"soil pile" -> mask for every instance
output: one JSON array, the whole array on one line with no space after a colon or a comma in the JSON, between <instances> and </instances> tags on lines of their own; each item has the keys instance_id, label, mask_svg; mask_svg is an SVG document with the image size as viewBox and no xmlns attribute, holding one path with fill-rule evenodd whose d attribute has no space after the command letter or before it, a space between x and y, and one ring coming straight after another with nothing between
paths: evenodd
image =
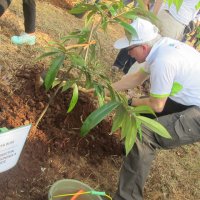
<instances>
[{"instance_id":1,"label":"soil pile","mask_svg":"<svg viewBox=\"0 0 200 200\"><path fill-rule=\"evenodd\" d=\"M25 79L23 86L10 96L9 91L1 89L0 92L1 99L0 103L1 113L1 117L0 126L10 128L18 127L25 124L32 124L33 126L20 159L16 167L6 172L0 174L0 193L1 199L16 199L37 200L47 199L47 191L51 184L58 179L67 178L72 178L80 180L88 179L88 182L94 186L94 182L98 188L105 188L104 182L108 183L103 176L115 177L120 165L120 158L122 150L120 142L113 136L109 135L111 128L111 120L104 121L87 136L83 138L80 137L80 129L82 122L95 108L94 104L89 97L82 93L80 94L79 101L74 111L69 114L66 113L69 101L71 97L71 93L59 93L43 118L37 129L34 125L46 105L49 101L49 94L46 93L43 88L36 92L34 88L34 73L31 69L27 70L27 65L25 71L23 68L23 74L17 74L20 78L24 77ZM113 165L111 169L108 167L111 163ZM115 171L112 170L115 165ZM108 189L106 185L107 189L111 191L112 188ZM113 181L111 177L110 181Z\"/></svg>"}]
</instances>

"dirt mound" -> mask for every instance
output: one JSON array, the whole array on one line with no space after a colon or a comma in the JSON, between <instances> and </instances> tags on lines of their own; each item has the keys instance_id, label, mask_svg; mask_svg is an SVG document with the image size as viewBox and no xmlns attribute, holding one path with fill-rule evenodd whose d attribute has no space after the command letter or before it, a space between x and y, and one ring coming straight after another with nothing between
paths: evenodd
<instances>
[{"instance_id":1,"label":"dirt mound","mask_svg":"<svg viewBox=\"0 0 200 200\"><path fill-rule=\"evenodd\" d=\"M41 113L48 102L50 94L45 92L42 87L36 94L34 87L34 71L28 70L26 65L26 69L23 74L26 74L24 85L21 89L16 90L12 96L5 90L0 89L0 96L5 98L0 100L1 116L0 126L11 128L31 123L33 127L30 133L21 157L16 167L0 175L0 193L1 199L7 199L9 193L10 199L38 200L47 199L47 193L49 185L59 178L77 178L80 180L87 177L91 181L96 181L99 173L106 174L114 173L102 167L104 161L109 159L112 163L112 156L119 160L122 151L121 146L117 139L113 136L109 135L111 127L110 120L104 121L87 136L82 138L79 133L82 122L95 108L94 104L89 97L81 92L78 103L74 111L69 114L66 113L69 101L71 97L71 92L58 94L42 120L38 128L34 128L35 123ZM104 185L100 186L102 190ZM113 165L117 164L113 161Z\"/></svg>"},{"instance_id":2,"label":"dirt mound","mask_svg":"<svg viewBox=\"0 0 200 200\"><path fill-rule=\"evenodd\" d=\"M71 0L58 0L60 1L56 0L45 0L45 1L50 3L55 6L65 9L70 9L75 5L75 1Z\"/></svg>"}]
</instances>

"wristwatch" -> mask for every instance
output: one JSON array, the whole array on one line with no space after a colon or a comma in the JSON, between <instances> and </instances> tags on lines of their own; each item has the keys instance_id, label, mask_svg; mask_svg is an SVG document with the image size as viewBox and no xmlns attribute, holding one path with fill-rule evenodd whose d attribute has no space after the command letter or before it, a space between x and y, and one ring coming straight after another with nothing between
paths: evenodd
<instances>
[{"instance_id":1,"label":"wristwatch","mask_svg":"<svg viewBox=\"0 0 200 200\"><path fill-rule=\"evenodd\" d=\"M128 105L131 106L132 106L132 98L129 98L128 101Z\"/></svg>"}]
</instances>

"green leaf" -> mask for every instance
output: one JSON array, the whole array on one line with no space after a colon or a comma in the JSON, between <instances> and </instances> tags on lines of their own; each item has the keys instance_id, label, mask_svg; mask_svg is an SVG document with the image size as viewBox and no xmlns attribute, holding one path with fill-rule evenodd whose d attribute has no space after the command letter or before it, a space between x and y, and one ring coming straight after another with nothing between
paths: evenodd
<instances>
[{"instance_id":1,"label":"green leaf","mask_svg":"<svg viewBox=\"0 0 200 200\"><path fill-rule=\"evenodd\" d=\"M122 124L124 117L124 115L126 111L123 106L119 106L116 110L116 113L113 119L113 123L111 132L114 132L120 128Z\"/></svg>"},{"instance_id":2,"label":"green leaf","mask_svg":"<svg viewBox=\"0 0 200 200\"><path fill-rule=\"evenodd\" d=\"M87 24L91 21L93 17L96 13L96 11L90 11L87 15L86 20L86 24Z\"/></svg>"},{"instance_id":3,"label":"green leaf","mask_svg":"<svg viewBox=\"0 0 200 200\"><path fill-rule=\"evenodd\" d=\"M198 41L196 45L197 47L200 43L200 41Z\"/></svg>"},{"instance_id":4,"label":"green leaf","mask_svg":"<svg viewBox=\"0 0 200 200\"><path fill-rule=\"evenodd\" d=\"M131 110L136 114L146 114L146 113L154 115L156 118L156 116L152 108L148 106L142 105L144 106L131 107Z\"/></svg>"},{"instance_id":5,"label":"green leaf","mask_svg":"<svg viewBox=\"0 0 200 200\"><path fill-rule=\"evenodd\" d=\"M102 20L101 26L104 31L106 31L108 25L108 21L107 17L104 17L103 15Z\"/></svg>"},{"instance_id":6,"label":"green leaf","mask_svg":"<svg viewBox=\"0 0 200 200\"><path fill-rule=\"evenodd\" d=\"M85 84L85 88L88 89L92 87L92 83L91 74L89 72L85 71L83 72L85 75L86 79Z\"/></svg>"},{"instance_id":7,"label":"green leaf","mask_svg":"<svg viewBox=\"0 0 200 200\"><path fill-rule=\"evenodd\" d=\"M78 88L77 84L74 84L73 87L73 93L72 98L70 102L69 109L68 107L67 113L71 112L74 108L77 103L78 99Z\"/></svg>"},{"instance_id":8,"label":"green leaf","mask_svg":"<svg viewBox=\"0 0 200 200\"><path fill-rule=\"evenodd\" d=\"M122 17L129 19L132 19L133 20L137 17L135 12L133 11L129 11L127 12L123 14L122 13Z\"/></svg>"},{"instance_id":9,"label":"green leaf","mask_svg":"<svg viewBox=\"0 0 200 200\"><path fill-rule=\"evenodd\" d=\"M114 89L112 88L110 84L107 84L107 87L110 93L110 96L112 100L116 100L116 97Z\"/></svg>"},{"instance_id":10,"label":"green leaf","mask_svg":"<svg viewBox=\"0 0 200 200\"><path fill-rule=\"evenodd\" d=\"M183 2L183 0L174 0L174 3L176 7L177 12L178 12Z\"/></svg>"},{"instance_id":11,"label":"green leaf","mask_svg":"<svg viewBox=\"0 0 200 200\"><path fill-rule=\"evenodd\" d=\"M104 104L104 96L102 96L99 92L97 95L99 107L103 106Z\"/></svg>"},{"instance_id":12,"label":"green leaf","mask_svg":"<svg viewBox=\"0 0 200 200\"><path fill-rule=\"evenodd\" d=\"M123 94L119 94L120 102L124 102L122 103L128 105L128 101L126 96Z\"/></svg>"},{"instance_id":13,"label":"green leaf","mask_svg":"<svg viewBox=\"0 0 200 200\"><path fill-rule=\"evenodd\" d=\"M87 43L90 35L90 30L86 27L84 27L81 31L79 35L79 37L78 44Z\"/></svg>"},{"instance_id":14,"label":"green leaf","mask_svg":"<svg viewBox=\"0 0 200 200\"><path fill-rule=\"evenodd\" d=\"M115 18L116 21L127 31L134 37L137 37L138 36L136 30L129 24L125 22L118 18Z\"/></svg>"},{"instance_id":15,"label":"green leaf","mask_svg":"<svg viewBox=\"0 0 200 200\"><path fill-rule=\"evenodd\" d=\"M122 127L121 132L121 139L125 138L127 135L131 125L131 120L130 122L131 118L131 115L127 112L125 111L124 115L124 119L123 119L121 127Z\"/></svg>"},{"instance_id":16,"label":"green leaf","mask_svg":"<svg viewBox=\"0 0 200 200\"><path fill-rule=\"evenodd\" d=\"M92 62L95 63L91 65L93 66L90 66L91 69L94 69L96 67L97 63L98 63L96 54L97 52L96 44L93 44L89 46L89 54L88 58L90 59L87 59L91 61L91 64Z\"/></svg>"},{"instance_id":17,"label":"green leaf","mask_svg":"<svg viewBox=\"0 0 200 200\"><path fill-rule=\"evenodd\" d=\"M98 92L100 94L103 96L105 96L104 87L102 85L96 83L95 85L94 83L95 92L97 96Z\"/></svg>"},{"instance_id":18,"label":"green leaf","mask_svg":"<svg viewBox=\"0 0 200 200\"><path fill-rule=\"evenodd\" d=\"M147 127L159 135L165 138L171 138L170 134L169 133L164 126L163 126L158 122L152 119L146 117L140 116L136 116L134 117Z\"/></svg>"},{"instance_id":19,"label":"green leaf","mask_svg":"<svg viewBox=\"0 0 200 200\"><path fill-rule=\"evenodd\" d=\"M75 80L70 80L68 81L63 85L62 92L64 92L70 88L72 87L72 86L75 82Z\"/></svg>"},{"instance_id":20,"label":"green leaf","mask_svg":"<svg viewBox=\"0 0 200 200\"><path fill-rule=\"evenodd\" d=\"M92 5L88 4L79 4L77 5L69 11L67 11L71 14L80 14L90 10L92 10L96 8Z\"/></svg>"},{"instance_id":21,"label":"green leaf","mask_svg":"<svg viewBox=\"0 0 200 200\"><path fill-rule=\"evenodd\" d=\"M164 2L167 2L169 6L169 7L173 4L173 0L164 0Z\"/></svg>"},{"instance_id":22,"label":"green leaf","mask_svg":"<svg viewBox=\"0 0 200 200\"><path fill-rule=\"evenodd\" d=\"M95 95L97 95L99 106L100 107L104 104L104 100L105 94L103 86L96 84L94 84L95 91Z\"/></svg>"},{"instance_id":23,"label":"green leaf","mask_svg":"<svg viewBox=\"0 0 200 200\"><path fill-rule=\"evenodd\" d=\"M143 0L137 0L138 6L139 7L143 9L145 9L145 5Z\"/></svg>"},{"instance_id":24,"label":"green leaf","mask_svg":"<svg viewBox=\"0 0 200 200\"><path fill-rule=\"evenodd\" d=\"M195 7L197 11L199 8L200 10L200 0Z\"/></svg>"},{"instance_id":25,"label":"green leaf","mask_svg":"<svg viewBox=\"0 0 200 200\"><path fill-rule=\"evenodd\" d=\"M61 52L65 53L66 51L64 44L57 42L56 43L56 44L58 48L60 51Z\"/></svg>"},{"instance_id":26,"label":"green leaf","mask_svg":"<svg viewBox=\"0 0 200 200\"><path fill-rule=\"evenodd\" d=\"M68 35L61 38L61 39L65 41L73 39L76 39L80 38L80 30L75 31L77 32L72 32Z\"/></svg>"},{"instance_id":27,"label":"green leaf","mask_svg":"<svg viewBox=\"0 0 200 200\"><path fill-rule=\"evenodd\" d=\"M110 82L110 81L109 77L106 76L102 74L98 74L100 78L101 78L107 82L111 83Z\"/></svg>"},{"instance_id":28,"label":"green leaf","mask_svg":"<svg viewBox=\"0 0 200 200\"><path fill-rule=\"evenodd\" d=\"M118 3L113 5L113 7L116 7L116 9L123 9L126 5L125 6L125 1L124 0L120 0Z\"/></svg>"},{"instance_id":29,"label":"green leaf","mask_svg":"<svg viewBox=\"0 0 200 200\"><path fill-rule=\"evenodd\" d=\"M121 98L119 94L117 93L119 92L117 92L113 89L109 83L107 83L107 87L110 93L110 96L112 100L120 102Z\"/></svg>"},{"instance_id":30,"label":"green leaf","mask_svg":"<svg viewBox=\"0 0 200 200\"><path fill-rule=\"evenodd\" d=\"M62 54L58 56L53 59L51 64L46 75L45 80L45 86L46 90L49 90L51 87L54 81L59 69L63 63L65 58L65 56L66 55Z\"/></svg>"},{"instance_id":31,"label":"green leaf","mask_svg":"<svg viewBox=\"0 0 200 200\"><path fill-rule=\"evenodd\" d=\"M137 17L141 17L145 18L143 17L150 19L153 24L154 22L154 24L158 21L160 20L156 17L156 15L150 11L148 11L138 7L135 7L133 10L133 11Z\"/></svg>"},{"instance_id":32,"label":"green leaf","mask_svg":"<svg viewBox=\"0 0 200 200\"><path fill-rule=\"evenodd\" d=\"M199 32L196 36L196 38L198 38L199 40L200 36L200 34Z\"/></svg>"},{"instance_id":33,"label":"green leaf","mask_svg":"<svg viewBox=\"0 0 200 200\"><path fill-rule=\"evenodd\" d=\"M111 15L114 16L118 13L117 12L115 8L116 7L114 7L111 5L109 5L105 4Z\"/></svg>"},{"instance_id":34,"label":"green leaf","mask_svg":"<svg viewBox=\"0 0 200 200\"><path fill-rule=\"evenodd\" d=\"M60 51L51 51L53 52L48 52L44 53L40 56L37 58L36 57L36 61L38 61L46 57L57 54L58 53L60 53Z\"/></svg>"},{"instance_id":35,"label":"green leaf","mask_svg":"<svg viewBox=\"0 0 200 200\"><path fill-rule=\"evenodd\" d=\"M130 122L130 128L127 132L125 140L125 144L126 156L127 156L129 152L130 152L133 147L134 144L136 140L137 134L137 129L135 121L136 120L132 117L131 117Z\"/></svg>"},{"instance_id":36,"label":"green leaf","mask_svg":"<svg viewBox=\"0 0 200 200\"><path fill-rule=\"evenodd\" d=\"M101 8L105 7L98 4L94 4L94 5L96 8L96 13L100 14L102 17L104 14L104 10Z\"/></svg>"},{"instance_id":37,"label":"green leaf","mask_svg":"<svg viewBox=\"0 0 200 200\"><path fill-rule=\"evenodd\" d=\"M167 3L169 6L170 7L173 3L175 5L177 12L179 10L183 2L183 0L167 0L163 1L166 3L167 1Z\"/></svg>"},{"instance_id":38,"label":"green leaf","mask_svg":"<svg viewBox=\"0 0 200 200\"><path fill-rule=\"evenodd\" d=\"M57 79L55 79L52 84L52 88L53 88L61 83L61 80Z\"/></svg>"},{"instance_id":39,"label":"green leaf","mask_svg":"<svg viewBox=\"0 0 200 200\"><path fill-rule=\"evenodd\" d=\"M114 102L112 101L108 103L99 108L90 114L83 123L83 124L80 131L81 131L81 136L84 136L93 128L99 123L111 112L120 105L119 104L118 102Z\"/></svg>"},{"instance_id":40,"label":"green leaf","mask_svg":"<svg viewBox=\"0 0 200 200\"><path fill-rule=\"evenodd\" d=\"M75 54L73 54L69 56L71 61L74 66L85 66L85 61L83 57L79 55Z\"/></svg>"}]
</instances>

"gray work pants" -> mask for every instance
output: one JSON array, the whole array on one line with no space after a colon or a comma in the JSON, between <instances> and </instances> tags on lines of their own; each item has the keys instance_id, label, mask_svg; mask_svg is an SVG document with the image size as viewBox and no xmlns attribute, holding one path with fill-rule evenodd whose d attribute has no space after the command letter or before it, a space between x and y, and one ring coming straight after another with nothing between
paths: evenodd
<instances>
[{"instance_id":1,"label":"gray work pants","mask_svg":"<svg viewBox=\"0 0 200 200\"><path fill-rule=\"evenodd\" d=\"M155 153L156 149L169 149L177 147L181 145L194 143L195 142L200 141L200 108L195 106L178 113L174 113L169 115L163 116L158 118L159 122L168 130L172 137L172 139L167 139L155 134L147 128L143 128L143 140L141 141L138 140L131 151L128 155L124 160L120 174L119 184L118 189L113 200L143 200L143 190L145 182L149 173L150 168L152 162L155 157Z\"/></svg>"},{"instance_id":2,"label":"gray work pants","mask_svg":"<svg viewBox=\"0 0 200 200\"><path fill-rule=\"evenodd\" d=\"M168 37L179 40L180 41L182 40L185 27L187 26L181 23L172 16L167 10L161 9L158 13L157 18L158 16L159 22L158 26L162 36L167 37Z\"/></svg>"}]
</instances>

